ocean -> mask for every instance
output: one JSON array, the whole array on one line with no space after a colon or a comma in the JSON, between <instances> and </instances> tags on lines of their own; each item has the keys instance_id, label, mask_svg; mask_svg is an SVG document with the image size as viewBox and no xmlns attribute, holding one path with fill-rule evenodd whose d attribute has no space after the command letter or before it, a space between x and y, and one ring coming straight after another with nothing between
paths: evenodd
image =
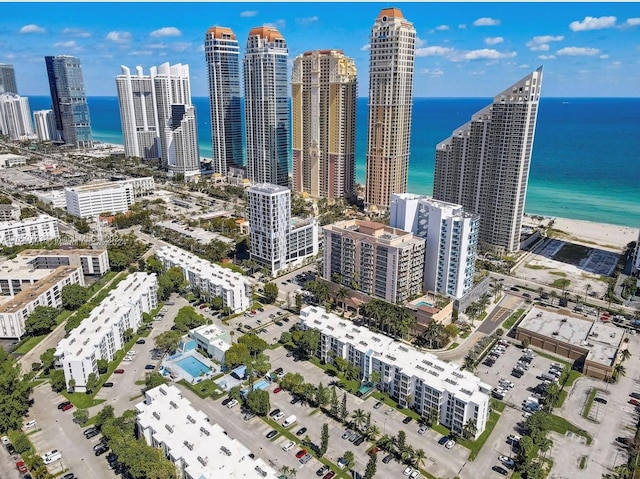
<instances>
[{"instance_id":1,"label":"ocean","mask_svg":"<svg viewBox=\"0 0 640 479\"><path fill-rule=\"evenodd\" d=\"M525 209L526 213L614 224L636 228L640 227L640 98L542 98L540 104ZM492 99L474 98L414 98L408 192L432 195L435 146L450 135L454 130L468 121L471 115L489 103ZM94 140L123 144L117 97L89 97L89 102ZM359 98L357 108L357 130L356 159L357 181L364 184L367 134L367 98ZM193 98L198 117L201 156L211 156L210 130L208 114L208 97ZM32 110L50 108L50 97L28 97Z\"/></svg>"}]
</instances>

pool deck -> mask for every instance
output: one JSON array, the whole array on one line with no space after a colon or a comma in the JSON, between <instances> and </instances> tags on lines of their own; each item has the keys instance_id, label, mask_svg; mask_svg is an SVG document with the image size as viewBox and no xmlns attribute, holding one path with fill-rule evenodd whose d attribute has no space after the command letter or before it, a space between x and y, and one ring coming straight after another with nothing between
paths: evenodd
<instances>
[{"instance_id":1,"label":"pool deck","mask_svg":"<svg viewBox=\"0 0 640 479\"><path fill-rule=\"evenodd\" d=\"M189 351L178 353L171 356L163 361L162 366L165 369L169 371L172 380L177 381L184 379L190 383L195 384L205 379L211 378L218 373L219 367L210 360L196 351L197 350L189 350ZM207 366L210 370L209 372L197 377L193 376L179 365L177 362L189 357L191 357Z\"/></svg>"}]
</instances>

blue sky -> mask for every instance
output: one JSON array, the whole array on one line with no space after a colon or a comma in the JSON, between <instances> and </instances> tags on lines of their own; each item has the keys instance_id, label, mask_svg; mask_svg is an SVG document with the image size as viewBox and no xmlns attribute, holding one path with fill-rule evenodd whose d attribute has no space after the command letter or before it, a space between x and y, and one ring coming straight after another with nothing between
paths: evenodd
<instances>
[{"instance_id":1,"label":"blue sky","mask_svg":"<svg viewBox=\"0 0 640 479\"><path fill-rule=\"evenodd\" d=\"M115 76L120 73L120 65L148 67L166 62L190 64L193 96L207 96L206 68L202 46L205 31L212 25L229 26L236 33L243 53L247 35L252 27L267 24L275 25L284 36L289 48L290 60L307 50L337 48L355 59L359 78L359 96L366 96L368 87L368 47L370 30L381 8L389 6L399 7L416 29L418 41L415 64L414 95L422 97L488 97L496 94L540 65L544 66L543 95L571 97L587 96L616 97L640 97L640 3L271 3L3 3L0 24L0 62L14 64L19 92L24 95L49 95L44 56L59 54L76 55L82 62L88 96L116 96Z\"/></svg>"}]
</instances>

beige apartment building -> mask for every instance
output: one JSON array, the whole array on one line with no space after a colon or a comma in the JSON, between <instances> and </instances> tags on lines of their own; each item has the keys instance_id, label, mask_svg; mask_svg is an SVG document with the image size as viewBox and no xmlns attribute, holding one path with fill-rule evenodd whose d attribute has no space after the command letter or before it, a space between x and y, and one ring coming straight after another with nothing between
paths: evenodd
<instances>
[{"instance_id":1,"label":"beige apartment building","mask_svg":"<svg viewBox=\"0 0 640 479\"><path fill-rule=\"evenodd\" d=\"M374 24L370 38L369 105L368 140L366 159L366 182L365 203L369 209L387 210L390 204L392 193L403 193L407 191L411 125L413 81L416 33L412 23L408 22L398 8L383 8Z\"/></svg>"},{"instance_id":2,"label":"beige apartment building","mask_svg":"<svg viewBox=\"0 0 640 479\"><path fill-rule=\"evenodd\" d=\"M357 73L354 60L345 56L341 50L316 50L306 52L294 59L292 79L292 135L293 157L293 187L294 191L308 194L312 197L334 199L338 198L349 199L355 197L355 130L357 87Z\"/></svg>"},{"instance_id":3,"label":"beige apartment building","mask_svg":"<svg viewBox=\"0 0 640 479\"><path fill-rule=\"evenodd\" d=\"M323 277L328 280L392 303L404 303L421 292L424 273L425 240L410 233L374 222L354 220L347 220L324 226L324 248Z\"/></svg>"}]
</instances>

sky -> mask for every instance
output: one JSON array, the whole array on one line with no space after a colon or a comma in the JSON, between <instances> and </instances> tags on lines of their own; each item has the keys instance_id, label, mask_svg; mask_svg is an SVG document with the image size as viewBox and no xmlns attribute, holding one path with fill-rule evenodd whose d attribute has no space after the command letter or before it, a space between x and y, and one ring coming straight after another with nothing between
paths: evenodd
<instances>
[{"instance_id":1,"label":"sky","mask_svg":"<svg viewBox=\"0 0 640 479\"><path fill-rule=\"evenodd\" d=\"M340 49L355 60L358 71L359 96L367 96L368 85L369 37L373 23L383 7L399 7L407 20L413 23L417 36L414 82L414 97L492 97L539 66L544 66L543 95L553 97L640 97L640 3L375 3L251 3L241 2L175 3L171 2L137 3L3 3L0 24L0 63L14 64L19 94L24 95L49 95L44 56L66 54L81 59L87 96L116 96L115 78L123 64L133 69L140 64L148 74L149 67L167 62L189 64L193 96L208 96L208 91L203 44L205 30L214 25L230 27L237 35L242 56L249 30L254 26L273 25L282 33L288 45L290 66L296 56L313 49Z\"/></svg>"}]
</instances>

